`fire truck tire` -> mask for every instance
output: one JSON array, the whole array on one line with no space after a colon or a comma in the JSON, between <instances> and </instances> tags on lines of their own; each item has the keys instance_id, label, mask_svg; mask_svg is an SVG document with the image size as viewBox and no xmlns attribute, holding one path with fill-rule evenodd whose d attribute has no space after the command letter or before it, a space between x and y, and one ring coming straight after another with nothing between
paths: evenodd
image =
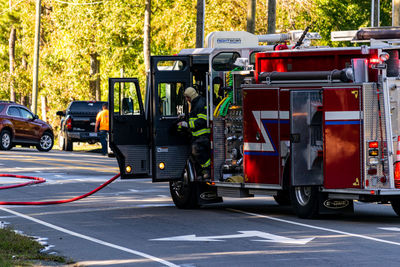
<instances>
[{"instance_id":1,"label":"fire truck tire","mask_svg":"<svg viewBox=\"0 0 400 267\"><path fill-rule=\"evenodd\" d=\"M291 202L295 213L298 217L303 218L310 219L315 217L318 215L319 201L318 192L318 188L314 186L292 186L290 190Z\"/></svg>"},{"instance_id":2,"label":"fire truck tire","mask_svg":"<svg viewBox=\"0 0 400 267\"><path fill-rule=\"evenodd\" d=\"M391 203L392 208L399 217L400 215L400 199L395 199L397 200L392 200L390 201Z\"/></svg>"},{"instance_id":3,"label":"fire truck tire","mask_svg":"<svg viewBox=\"0 0 400 267\"><path fill-rule=\"evenodd\" d=\"M281 206L287 206L291 204L290 196L289 191L285 190L283 191L278 191L277 195L275 196L273 196L275 201Z\"/></svg>"},{"instance_id":4,"label":"fire truck tire","mask_svg":"<svg viewBox=\"0 0 400 267\"><path fill-rule=\"evenodd\" d=\"M188 171L188 166L186 166L183 176L181 180L174 181L170 181L169 186L170 184L170 193L173 201L176 207L182 209L194 209L199 207L197 195L198 190L197 189L197 184L193 182L190 182Z\"/></svg>"}]
</instances>

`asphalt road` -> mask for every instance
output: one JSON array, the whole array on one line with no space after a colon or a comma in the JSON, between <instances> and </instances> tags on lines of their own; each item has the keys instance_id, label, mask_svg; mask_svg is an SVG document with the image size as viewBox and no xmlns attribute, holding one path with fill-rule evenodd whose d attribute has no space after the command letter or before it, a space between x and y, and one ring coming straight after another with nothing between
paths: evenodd
<instances>
[{"instance_id":1,"label":"asphalt road","mask_svg":"<svg viewBox=\"0 0 400 267\"><path fill-rule=\"evenodd\" d=\"M260 197L252 199L224 199L224 203L211 205L197 210L180 210L175 208L170 198L167 183L152 184L150 179L134 180L124 180L118 179L97 193L81 200L65 204L40 206L0 206L0 225L7 225L25 234L36 237L47 244L48 252L66 256L75 260L79 266L252 266L399 266L400 230L400 219L388 205L367 204L355 202L355 214L336 216L327 216L314 220L303 220L296 217L289 207L280 207L269 197ZM63 152L56 150L44 153L31 149L14 149L10 151L0 151L0 173L5 173L41 177L46 179L46 183L1 191L0 201L43 201L67 199L84 194L96 188L118 172L116 160L95 153L81 152ZM19 183L16 179L1 177L1 186Z\"/></svg>"}]
</instances>

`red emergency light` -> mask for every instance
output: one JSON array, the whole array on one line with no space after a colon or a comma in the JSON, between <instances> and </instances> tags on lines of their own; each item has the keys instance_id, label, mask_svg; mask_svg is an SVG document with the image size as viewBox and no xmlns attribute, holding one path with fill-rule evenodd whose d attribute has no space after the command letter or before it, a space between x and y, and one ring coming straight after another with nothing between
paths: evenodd
<instances>
[{"instance_id":1,"label":"red emergency light","mask_svg":"<svg viewBox=\"0 0 400 267\"><path fill-rule=\"evenodd\" d=\"M368 61L372 64L376 64L380 63L380 59L378 58L372 58Z\"/></svg>"},{"instance_id":2,"label":"red emergency light","mask_svg":"<svg viewBox=\"0 0 400 267\"><path fill-rule=\"evenodd\" d=\"M379 146L379 145L378 141L372 141L374 142L369 142L369 148L378 148Z\"/></svg>"}]
</instances>

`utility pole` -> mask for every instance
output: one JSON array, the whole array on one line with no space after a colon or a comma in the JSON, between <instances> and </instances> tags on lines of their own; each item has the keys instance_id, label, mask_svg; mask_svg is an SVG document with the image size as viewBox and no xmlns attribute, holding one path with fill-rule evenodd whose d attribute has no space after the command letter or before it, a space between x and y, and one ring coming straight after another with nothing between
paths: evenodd
<instances>
[{"instance_id":1,"label":"utility pole","mask_svg":"<svg viewBox=\"0 0 400 267\"><path fill-rule=\"evenodd\" d=\"M204 43L204 20L205 14L205 0L197 0L197 13L196 32L196 48L202 48Z\"/></svg>"},{"instance_id":2,"label":"utility pole","mask_svg":"<svg viewBox=\"0 0 400 267\"><path fill-rule=\"evenodd\" d=\"M371 27L379 27L380 21L380 0L372 0L371 3Z\"/></svg>"},{"instance_id":3,"label":"utility pole","mask_svg":"<svg viewBox=\"0 0 400 267\"><path fill-rule=\"evenodd\" d=\"M392 26L400 26L400 0L392 0Z\"/></svg>"},{"instance_id":4,"label":"utility pole","mask_svg":"<svg viewBox=\"0 0 400 267\"><path fill-rule=\"evenodd\" d=\"M37 114L37 106L38 88L38 84L39 62L39 58L40 36L40 29L41 7L41 0L36 0L36 24L35 33L34 54L33 75L32 96L32 106L31 108L34 114Z\"/></svg>"}]
</instances>

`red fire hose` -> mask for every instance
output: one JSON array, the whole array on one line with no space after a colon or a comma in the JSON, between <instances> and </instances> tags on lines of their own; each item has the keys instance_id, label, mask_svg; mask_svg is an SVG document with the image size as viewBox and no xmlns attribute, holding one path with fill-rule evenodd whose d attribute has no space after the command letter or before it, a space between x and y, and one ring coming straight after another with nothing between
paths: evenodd
<instances>
[{"instance_id":1,"label":"red fire hose","mask_svg":"<svg viewBox=\"0 0 400 267\"><path fill-rule=\"evenodd\" d=\"M0 187L0 191L2 189L7 189L20 187L33 184L37 184L45 182L46 180L42 178L38 177L34 177L18 175L8 174L0 174L0 177L11 177L16 178L27 179L34 180L29 182L24 183Z\"/></svg>"},{"instance_id":2,"label":"red fire hose","mask_svg":"<svg viewBox=\"0 0 400 267\"><path fill-rule=\"evenodd\" d=\"M0 205L50 205L67 203L82 199L91 195L95 193L103 188L115 180L119 177L120 177L120 173L119 173L95 189L85 194L70 199L50 201L27 202L12 202L0 201ZM13 185L0 187L0 189L6 189L19 187L32 184L37 184L45 182L46 180L42 178L18 175L8 174L0 174L0 177L9 177L27 179L33 180L32 181L24 183Z\"/></svg>"}]
</instances>

